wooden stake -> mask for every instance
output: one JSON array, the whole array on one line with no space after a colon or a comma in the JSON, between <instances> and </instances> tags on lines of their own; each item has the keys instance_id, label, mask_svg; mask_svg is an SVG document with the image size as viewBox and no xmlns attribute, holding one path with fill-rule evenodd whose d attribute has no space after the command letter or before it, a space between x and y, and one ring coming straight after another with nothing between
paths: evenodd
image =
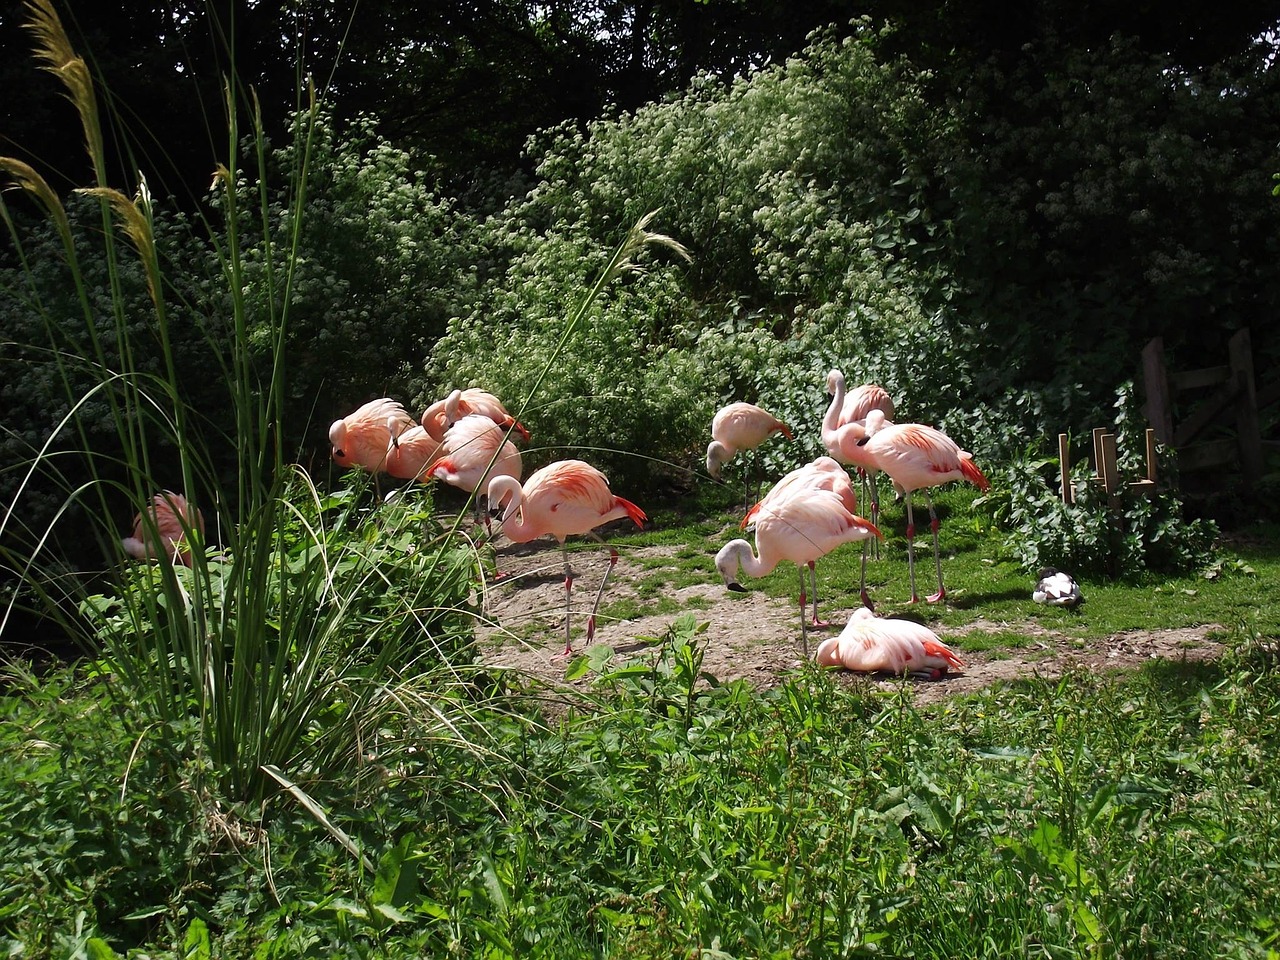
<instances>
[{"instance_id":1,"label":"wooden stake","mask_svg":"<svg viewBox=\"0 0 1280 960\"><path fill-rule=\"evenodd\" d=\"M1071 483L1068 435L1061 432L1058 436L1058 443L1060 467L1061 493L1063 503L1069 505L1074 503L1074 490Z\"/></svg>"}]
</instances>

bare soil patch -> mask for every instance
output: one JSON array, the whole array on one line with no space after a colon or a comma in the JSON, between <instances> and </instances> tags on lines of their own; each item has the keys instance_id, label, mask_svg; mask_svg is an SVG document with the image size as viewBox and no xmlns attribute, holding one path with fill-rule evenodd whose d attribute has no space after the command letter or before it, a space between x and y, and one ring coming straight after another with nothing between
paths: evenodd
<instances>
[{"instance_id":1,"label":"bare soil patch","mask_svg":"<svg viewBox=\"0 0 1280 960\"><path fill-rule=\"evenodd\" d=\"M803 662L795 604L759 593L732 594L718 582L675 589L666 594L680 606L675 613L644 613L630 620L598 619L594 643L613 647L618 658L643 656L685 611L709 625L702 669L723 681L743 678L764 689ZM1080 668L1094 672L1133 668L1152 660L1208 660L1220 655L1223 646L1208 636L1223 628L1213 624L1169 630L1131 631L1089 641L1047 630L1032 621L1019 624L978 621L961 628L939 630L941 639L951 641L970 631L1023 631L1029 642L1021 648L982 652L963 651L967 669L936 681L908 680L917 702L932 702L944 696L974 692L997 682L1035 676L1052 678ZM554 685L561 684L568 661L563 655L565 608L562 553L555 541L543 540L517 545L500 538L497 545L498 582L488 585L483 601L484 619L479 633L484 663L521 671ZM601 545L591 550L572 553L574 652L580 652L585 644L583 629L608 561L609 547ZM623 597L637 597L636 584L648 573L642 560L676 553L669 547L624 548L605 593L602 607ZM822 637L840 631L848 614L834 610L831 629L810 634L810 654ZM899 678L875 676L873 682L890 687L904 682ZM851 682L862 682L860 674L845 674Z\"/></svg>"}]
</instances>

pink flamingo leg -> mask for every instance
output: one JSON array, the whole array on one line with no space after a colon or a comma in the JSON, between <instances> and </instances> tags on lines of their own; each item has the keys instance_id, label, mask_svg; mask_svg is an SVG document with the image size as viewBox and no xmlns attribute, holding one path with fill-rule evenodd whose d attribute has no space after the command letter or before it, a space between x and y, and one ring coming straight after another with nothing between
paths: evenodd
<instances>
[{"instance_id":1,"label":"pink flamingo leg","mask_svg":"<svg viewBox=\"0 0 1280 960\"><path fill-rule=\"evenodd\" d=\"M803 570L801 566L797 564L800 582L799 602L800 618L802 630L802 646L804 657L808 659L807 640L807 618L806 614L807 600Z\"/></svg>"},{"instance_id":2,"label":"pink flamingo leg","mask_svg":"<svg viewBox=\"0 0 1280 960\"><path fill-rule=\"evenodd\" d=\"M816 566L814 561L809 561L808 566L810 574L810 583L813 597L811 626L816 629L824 629L831 626L830 622L820 620L818 616L818 597L816 581Z\"/></svg>"},{"instance_id":3,"label":"pink flamingo leg","mask_svg":"<svg viewBox=\"0 0 1280 960\"><path fill-rule=\"evenodd\" d=\"M943 600L946 594L943 584L938 539L939 522L931 500L931 496L926 492L927 499L931 521L931 528L933 536L933 546L938 585L938 592L926 598L929 603L936 603Z\"/></svg>"},{"instance_id":4,"label":"pink flamingo leg","mask_svg":"<svg viewBox=\"0 0 1280 960\"><path fill-rule=\"evenodd\" d=\"M878 527L879 523L878 476L880 472L877 471L868 475L864 473L867 478L867 482L870 488L871 514L871 522ZM873 538L871 548L875 559L880 559L880 546L878 538Z\"/></svg>"},{"instance_id":5,"label":"pink flamingo leg","mask_svg":"<svg viewBox=\"0 0 1280 960\"><path fill-rule=\"evenodd\" d=\"M868 543L864 540L862 550L860 592L862 601L865 607L874 611L874 605L869 596L866 586L866 571L868 548Z\"/></svg>"},{"instance_id":6,"label":"pink flamingo leg","mask_svg":"<svg viewBox=\"0 0 1280 960\"><path fill-rule=\"evenodd\" d=\"M604 576L599 586L587 625L587 645L589 646L594 636L595 628L595 618L605 587L618 560L618 552L611 547L609 563Z\"/></svg>"},{"instance_id":7,"label":"pink flamingo leg","mask_svg":"<svg viewBox=\"0 0 1280 960\"><path fill-rule=\"evenodd\" d=\"M566 645L562 656L568 656L571 652L570 629L571 593L573 578L570 566L567 547L564 551L564 581L566 602L565 629Z\"/></svg>"},{"instance_id":8,"label":"pink flamingo leg","mask_svg":"<svg viewBox=\"0 0 1280 960\"><path fill-rule=\"evenodd\" d=\"M915 531L910 494L908 491L905 498L908 518L907 533L909 569L911 592L911 603L919 603L914 570L914 541Z\"/></svg>"}]
</instances>

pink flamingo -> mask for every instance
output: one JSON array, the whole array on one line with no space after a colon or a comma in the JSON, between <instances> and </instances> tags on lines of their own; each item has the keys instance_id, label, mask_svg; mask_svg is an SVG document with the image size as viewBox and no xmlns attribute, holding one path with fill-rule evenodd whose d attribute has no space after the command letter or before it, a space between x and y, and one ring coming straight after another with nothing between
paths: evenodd
<instances>
[{"instance_id":1,"label":"pink flamingo","mask_svg":"<svg viewBox=\"0 0 1280 960\"><path fill-rule=\"evenodd\" d=\"M815 659L822 666L841 666L849 670L867 672L885 672L937 678L952 668L962 669L965 665L962 659L927 627L906 619L879 619L868 608L859 608L852 616L841 634L823 641L816 650Z\"/></svg>"},{"instance_id":2,"label":"pink flamingo","mask_svg":"<svg viewBox=\"0 0 1280 960\"><path fill-rule=\"evenodd\" d=\"M879 524L878 484L876 479L878 472L874 459L860 443L866 438L865 420L870 410L877 409L885 413L886 418L892 418L894 406L886 391L874 384L860 386L850 394L846 394L845 378L839 370L830 370L827 379L827 390L832 400L822 422L821 435L823 443L831 456L843 463L855 465L865 484L870 485L871 519L873 523ZM866 589L866 567L868 544L864 543L861 561L860 594L865 606L874 609ZM874 546L879 557L878 540Z\"/></svg>"},{"instance_id":3,"label":"pink flamingo","mask_svg":"<svg viewBox=\"0 0 1280 960\"><path fill-rule=\"evenodd\" d=\"M737 580L740 569L751 577L767 576L781 561L789 560L797 564L800 577L799 601L804 649L807 658L807 631L804 568L842 544L882 536L874 524L850 512L839 494L832 490L798 480L791 483L789 491L775 499L763 501L754 515L757 555L745 539L729 541L716 555L715 565L729 589L740 592L744 590Z\"/></svg>"},{"instance_id":4,"label":"pink flamingo","mask_svg":"<svg viewBox=\"0 0 1280 960\"><path fill-rule=\"evenodd\" d=\"M855 466L870 488L871 511L870 518L874 524L879 522L878 484L875 479L878 471L872 457L858 444L865 436L865 420L872 409L883 411L887 423L891 423L895 414L894 404L886 390L876 384L864 384L847 393L845 379L840 370L831 370L827 377L827 391L833 399L823 419L821 430L822 441L829 454L841 462ZM864 555L863 582L865 603L865 559Z\"/></svg>"},{"instance_id":5,"label":"pink flamingo","mask_svg":"<svg viewBox=\"0 0 1280 960\"><path fill-rule=\"evenodd\" d=\"M754 522L757 514L763 509L771 509L785 497L801 493L808 489L824 489L836 494L847 511L853 515L857 509L857 497L845 469L834 458L822 456L801 467L791 471L772 487L762 500L748 510L740 525L743 530ZM819 620L815 560L808 561L813 606L811 626L817 629L828 627L831 623ZM802 595L801 606L805 602Z\"/></svg>"},{"instance_id":6,"label":"pink flamingo","mask_svg":"<svg viewBox=\"0 0 1280 960\"><path fill-rule=\"evenodd\" d=\"M760 407L746 402L735 402L727 405L715 414L711 427L712 441L706 449L706 468L711 477L720 478L721 466L741 450L753 450L766 440L772 433L778 432L788 439L792 439L792 432L787 425Z\"/></svg>"},{"instance_id":7,"label":"pink flamingo","mask_svg":"<svg viewBox=\"0 0 1280 960\"><path fill-rule=\"evenodd\" d=\"M912 602L918 602L914 569L914 524L910 493L923 488L928 503L939 592L926 598L931 603L943 600L946 595L943 584L938 541L939 522L931 500L931 488L955 479L973 483L982 491L989 489L990 483L973 461L971 454L963 450L940 430L920 424L887 424L882 411L872 410L867 417L865 425L866 436L860 443L873 458L878 468L890 476L896 488L905 495L908 521L907 533Z\"/></svg>"},{"instance_id":8,"label":"pink flamingo","mask_svg":"<svg viewBox=\"0 0 1280 960\"><path fill-rule=\"evenodd\" d=\"M125 552L136 559L169 559L189 566L191 562L190 545L193 533L198 534L197 541L203 540L204 520L199 510L192 507L182 495L166 490L153 496L147 508L134 517L132 536L121 540Z\"/></svg>"},{"instance_id":9,"label":"pink flamingo","mask_svg":"<svg viewBox=\"0 0 1280 960\"><path fill-rule=\"evenodd\" d=\"M455 390L446 398L445 415L447 422L451 424L464 416L475 414L487 417L504 429L514 429L526 443L530 440L530 434L525 426L509 414L502 402L493 394L478 388L468 388L464 390Z\"/></svg>"},{"instance_id":10,"label":"pink flamingo","mask_svg":"<svg viewBox=\"0 0 1280 960\"><path fill-rule=\"evenodd\" d=\"M384 469L388 454L402 433L414 425L413 419L399 403L389 398L381 398L367 403L345 417L332 423L329 432L333 460L340 466L346 468L357 466L373 474Z\"/></svg>"},{"instance_id":11,"label":"pink flamingo","mask_svg":"<svg viewBox=\"0 0 1280 960\"><path fill-rule=\"evenodd\" d=\"M488 484L489 501L503 508L502 531L513 542L524 543L543 535L551 535L559 541L563 553L566 606L565 623L565 657L571 653L570 630L571 592L573 580L566 543L568 535L585 534L599 540L593 529L612 520L628 517L640 528L648 518L635 503L612 494L605 474L581 460L569 459L551 463L534 472L522 487L518 479L507 476L495 476ZM596 613L605 587L618 559L617 551L611 547L609 564L598 590L587 624L586 643L590 644L594 636Z\"/></svg>"},{"instance_id":12,"label":"pink flamingo","mask_svg":"<svg viewBox=\"0 0 1280 960\"><path fill-rule=\"evenodd\" d=\"M425 480L429 471L445 454L444 441L435 439L418 423L401 433L387 453L384 468L389 475L398 479Z\"/></svg>"},{"instance_id":13,"label":"pink flamingo","mask_svg":"<svg viewBox=\"0 0 1280 960\"><path fill-rule=\"evenodd\" d=\"M519 451L506 437L505 432L488 417L473 414L461 418L447 429L443 442L444 454L427 471L427 476L438 478L475 496L477 504L492 479L498 476L508 476L519 480L522 474L522 460Z\"/></svg>"}]
</instances>

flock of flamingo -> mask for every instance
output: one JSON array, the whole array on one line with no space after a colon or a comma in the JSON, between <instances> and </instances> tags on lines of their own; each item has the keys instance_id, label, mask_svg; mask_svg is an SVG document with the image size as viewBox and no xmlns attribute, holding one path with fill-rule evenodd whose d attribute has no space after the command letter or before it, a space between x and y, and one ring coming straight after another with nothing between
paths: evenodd
<instances>
[{"instance_id":1,"label":"flock of flamingo","mask_svg":"<svg viewBox=\"0 0 1280 960\"><path fill-rule=\"evenodd\" d=\"M967 481L985 491L990 484L969 455L941 431L919 423L894 423L894 404L884 389L871 383L847 392L843 374L833 369L825 383L832 400L820 427L827 454L790 472L751 506L749 485L743 529L754 526L755 548L745 539L732 539L717 552L715 566L730 590L742 591L738 573L763 577L785 560L796 563L800 576L799 601L803 647L808 657L808 629L831 626L818 619L815 562L844 543L862 542L861 607L839 635L821 642L814 657L821 664L857 671L936 676L964 662L927 627L907 619L877 617L866 588L867 545L880 540L877 474L886 474L906 501L908 555L912 602L917 602L912 492L923 491L928 505L938 588L927 600L935 603L945 597L931 488L954 480ZM570 535L596 536L596 527L626 517L641 528L648 518L639 506L612 493L604 473L580 459L555 460L523 479L522 457L513 437L528 442L530 433L492 393L473 388L454 391L428 407L416 421L399 402L386 397L369 402L330 425L331 458L340 466L412 481L443 480L497 511L501 532L515 544L550 535L560 543L563 555L565 599L565 655L570 654L571 570L565 541ZM190 563L189 542L193 533L203 534L203 519L180 494L167 491L155 495L122 545L132 557ZM713 419L705 467L714 478L735 455L757 448L776 432L791 440L791 428L757 405L737 401L720 410ZM870 490L871 519L857 515L858 498L845 466L855 466ZM619 554L613 547L586 626L587 644L594 638L596 611ZM808 566L813 612L808 617L804 570Z\"/></svg>"}]
</instances>

